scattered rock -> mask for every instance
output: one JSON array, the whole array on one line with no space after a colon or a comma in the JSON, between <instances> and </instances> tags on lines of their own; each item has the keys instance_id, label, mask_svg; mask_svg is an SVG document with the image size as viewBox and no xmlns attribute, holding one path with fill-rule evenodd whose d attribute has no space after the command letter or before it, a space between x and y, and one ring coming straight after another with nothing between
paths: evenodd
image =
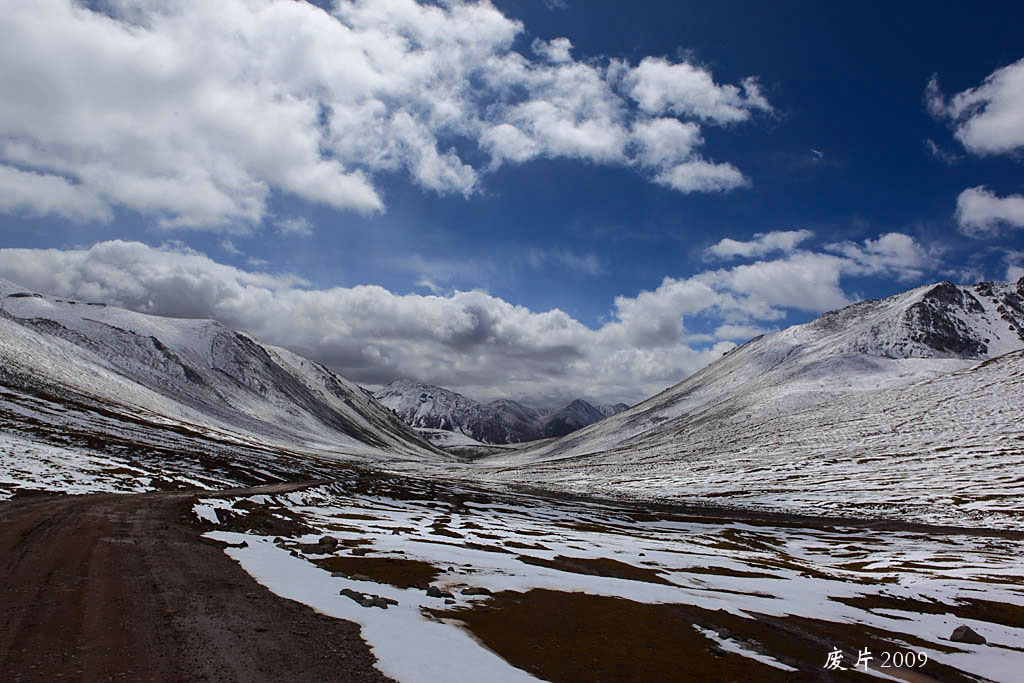
<instances>
[{"instance_id":1,"label":"scattered rock","mask_svg":"<svg viewBox=\"0 0 1024 683\"><path fill-rule=\"evenodd\" d=\"M336 549L339 543L338 539L332 536L326 535L319 539L318 543L321 547L329 549L330 552Z\"/></svg>"},{"instance_id":2,"label":"scattered rock","mask_svg":"<svg viewBox=\"0 0 1024 683\"><path fill-rule=\"evenodd\" d=\"M395 600L371 594L365 594L349 589L342 589L338 594L348 597L363 607L378 607L386 610L389 606L398 604L399 603Z\"/></svg>"},{"instance_id":3,"label":"scattered rock","mask_svg":"<svg viewBox=\"0 0 1024 683\"><path fill-rule=\"evenodd\" d=\"M351 551L352 556L364 556L371 552L371 549L367 548L356 548Z\"/></svg>"},{"instance_id":4,"label":"scattered rock","mask_svg":"<svg viewBox=\"0 0 1024 683\"><path fill-rule=\"evenodd\" d=\"M426 593L428 597L439 598L452 598L454 597L450 592L442 591L435 586L431 586L427 589Z\"/></svg>"},{"instance_id":5,"label":"scattered rock","mask_svg":"<svg viewBox=\"0 0 1024 683\"><path fill-rule=\"evenodd\" d=\"M952 633L950 637L950 641L971 644L986 644L987 642L985 638L966 625L960 625Z\"/></svg>"},{"instance_id":6,"label":"scattered rock","mask_svg":"<svg viewBox=\"0 0 1024 683\"><path fill-rule=\"evenodd\" d=\"M477 596L482 595L489 596L493 595L492 591L486 588L480 587L469 587L462 590L462 595L467 596Z\"/></svg>"},{"instance_id":7,"label":"scattered rock","mask_svg":"<svg viewBox=\"0 0 1024 683\"><path fill-rule=\"evenodd\" d=\"M451 605L456 603L457 602L453 599L445 599L445 604L447 605Z\"/></svg>"}]
</instances>

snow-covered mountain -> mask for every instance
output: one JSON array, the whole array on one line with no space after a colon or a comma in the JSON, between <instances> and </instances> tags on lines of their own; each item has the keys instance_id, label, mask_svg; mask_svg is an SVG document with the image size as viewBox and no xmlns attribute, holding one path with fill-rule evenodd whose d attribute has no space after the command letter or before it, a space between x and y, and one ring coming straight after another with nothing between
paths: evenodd
<instances>
[{"instance_id":1,"label":"snow-covered mountain","mask_svg":"<svg viewBox=\"0 0 1024 683\"><path fill-rule=\"evenodd\" d=\"M605 418L628 409L627 404L608 404L595 406L581 399L577 399L558 411L544 418L542 432L544 437L560 437L571 433Z\"/></svg>"},{"instance_id":2,"label":"snow-covered mountain","mask_svg":"<svg viewBox=\"0 0 1024 683\"><path fill-rule=\"evenodd\" d=\"M1012 285L984 283L969 288L940 283L881 300L863 302L825 315L815 321L751 340L677 385L628 410L552 442L484 458L476 464L475 478L556 488L580 493L763 508L818 515L879 516L949 524L1020 527L1023 483L1024 452L1024 279Z\"/></svg>"},{"instance_id":3,"label":"snow-covered mountain","mask_svg":"<svg viewBox=\"0 0 1024 683\"><path fill-rule=\"evenodd\" d=\"M973 366L979 361L1024 348L1024 279L1014 285L986 283L964 288L947 282L922 287L884 299L865 301L823 315L815 321L750 340L673 387L625 411L555 441L506 457L521 462L581 456L654 440L672 443L677 432L699 422L709 428L722 424L759 423L779 415L816 406L845 395L869 393L910 384Z\"/></svg>"},{"instance_id":4,"label":"snow-covered mountain","mask_svg":"<svg viewBox=\"0 0 1024 683\"><path fill-rule=\"evenodd\" d=\"M165 318L141 314L101 304L84 303L27 291L12 282L0 280L0 381L12 402L29 395L77 407L76 419L89 420L91 405L194 432L245 443L341 457L443 459L443 455L356 385L316 363L281 348L270 346L214 321Z\"/></svg>"},{"instance_id":5,"label":"snow-covered mountain","mask_svg":"<svg viewBox=\"0 0 1024 683\"><path fill-rule=\"evenodd\" d=\"M487 403L478 402L463 395L441 387L403 378L394 381L373 395L383 405L391 409L408 425L421 429L437 429L458 432L485 444L504 444L517 443L566 434L628 408L625 404L594 406L579 398L558 411L553 412L540 410L509 399L500 399Z\"/></svg>"}]
</instances>

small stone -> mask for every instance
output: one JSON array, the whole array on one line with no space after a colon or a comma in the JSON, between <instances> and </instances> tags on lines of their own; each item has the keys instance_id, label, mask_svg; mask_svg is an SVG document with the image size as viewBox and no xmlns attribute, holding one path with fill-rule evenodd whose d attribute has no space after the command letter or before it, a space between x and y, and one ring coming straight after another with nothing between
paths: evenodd
<instances>
[{"instance_id":1,"label":"small stone","mask_svg":"<svg viewBox=\"0 0 1024 683\"><path fill-rule=\"evenodd\" d=\"M439 598L453 598L453 596L450 592L442 591L435 586L431 586L427 589L426 593L428 597Z\"/></svg>"},{"instance_id":2,"label":"small stone","mask_svg":"<svg viewBox=\"0 0 1024 683\"><path fill-rule=\"evenodd\" d=\"M336 549L339 543L338 539L332 536L327 535L320 538L318 542L318 545L326 549L330 549L326 551L328 552L332 551Z\"/></svg>"},{"instance_id":3,"label":"small stone","mask_svg":"<svg viewBox=\"0 0 1024 683\"><path fill-rule=\"evenodd\" d=\"M987 642L985 638L966 625L962 625L954 629L950 637L950 641L972 644L986 644Z\"/></svg>"},{"instance_id":4,"label":"small stone","mask_svg":"<svg viewBox=\"0 0 1024 683\"><path fill-rule=\"evenodd\" d=\"M462 595L467 596L478 596L482 595L489 596L493 595L492 591L486 588L480 587L469 587L462 590Z\"/></svg>"}]
</instances>

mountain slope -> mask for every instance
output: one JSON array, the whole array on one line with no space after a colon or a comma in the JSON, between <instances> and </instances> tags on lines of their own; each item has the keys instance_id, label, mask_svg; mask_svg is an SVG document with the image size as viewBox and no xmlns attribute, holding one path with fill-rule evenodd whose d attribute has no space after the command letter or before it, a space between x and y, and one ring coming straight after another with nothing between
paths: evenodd
<instances>
[{"instance_id":1,"label":"mountain slope","mask_svg":"<svg viewBox=\"0 0 1024 683\"><path fill-rule=\"evenodd\" d=\"M283 349L267 345L214 321L175 319L146 315L99 304L87 304L25 291L13 283L0 280L0 382L13 391L49 395L154 418L234 440L333 455L375 458L408 457L430 459L444 457L359 387L319 365Z\"/></svg>"},{"instance_id":2,"label":"mountain slope","mask_svg":"<svg viewBox=\"0 0 1024 683\"><path fill-rule=\"evenodd\" d=\"M1014 285L984 283L968 288L945 283L926 286L884 299L862 302L824 315L812 322L748 341L677 385L628 410L548 444L507 457L508 464L577 456L606 451L670 432L700 417L704 422L759 420L821 404L844 395L901 386L969 367L982 360L1024 348L1024 279Z\"/></svg>"},{"instance_id":3,"label":"mountain slope","mask_svg":"<svg viewBox=\"0 0 1024 683\"><path fill-rule=\"evenodd\" d=\"M533 422L535 416L533 411L513 401L504 401L496 406L480 403L456 392L409 379L397 379L373 395L384 406L393 410L400 419L412 427L423 429L437 429L461 433L483 443L494 444L503 444L532 440L540 437L540 432Z\"/></svg>"},{"instance_id":4,"label":"mountain slope","mask_svg":"<svg viewBox=\"0 0 1024 683\"><path fill-rule=\"evenodd\" d=\"M568 405L543 419L542 433L545 438L564 436L603 419L628 409L627 404L620 404L595 406L578 398Z\"/></svg>"},{"instance_id":5,"label":"mountain slope","mask_svg":"<svg viewBox=\"0 0 1024 683\"><path fill-rule=\"evenodd\" d=\"M509 399L500 399L487 403L481 403L448 389L408 379L397 379L373 395L383 405L391 409L407 424L418 429L437 429L458 432L486 444L512 444L567 434L627 408L625 404L594 406L580 398L554 413L534 408Z\"/></svg>"}]
</instances>

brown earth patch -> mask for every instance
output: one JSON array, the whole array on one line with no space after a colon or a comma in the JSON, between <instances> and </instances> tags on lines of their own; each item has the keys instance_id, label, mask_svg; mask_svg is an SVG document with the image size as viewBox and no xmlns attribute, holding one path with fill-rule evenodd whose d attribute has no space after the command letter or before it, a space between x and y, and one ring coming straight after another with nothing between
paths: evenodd
<instances>
[{"instance_id":1,"label":"brown earth patch","mask_svg":"<svg viewBox=\"0 0 1024 683\"><path fill-rule=\"evenodd\" d=\"M537 589L525 593L503 592L480 604L448 611L430 610L435 617L459 619L476 638L515 666L554 683L605 681L796 681L870 680L862 671L825 671L823 665L834 646L843 652L846 665L851 668L860 649L869 648L875 657L873 665L881 664L880 652L906 650L899 640L923 647L926 643L905 634L891 633L868 627L797 617L753 615L753 619L683 604L645 604L619 598ZM904 680L965 682L976 680L951 667L930 661L920 669L877 669ZM694 629L694 625L710 630L746 649L765 654L798 671L781 670L737 654L725 652L714 641Z\"/></svg>"},{"instance_id":2,"label":"brown earth patch","mask_svg":"<svg viewBox=\"0 0 1024 683\"><path fill-rule=\"evenodd\" d=\"M833 597L832 600L867 611L878 609L896 610L914 613L941 614L951 614L959 618L989 622L1013 628L1024 628L1024 607L1008 603L978 599L960 599L955 602L945 603L917 600L887 595L872 595L866 596L839 598Z\"/></svg>"},{"instance_id":3,"label":"brown earth patch","mask_svg":"<svg viewBox=\"0 0 1024 683\"><path fill-rule=\"evenodd\" d=\"M740 578L759 578L782 579L787 578L771 574L756 572L751 572L716 566L707 566L705 567L693 567L665 569L667 571L724 576Z\"/></svg>"},{"instance_id":4,"label":"brown earth patch","mask_svg":"<svg viewBox=\"0 0 1024 683\"><path fill-rule=\"evenodd\" d=\"M382 557L331 557L313 560L316 565L328 571L341 573L350 578L388 584L400 588L426 588L442 570L424 561L400 558Z\"/></svg>"},{"instance_id":5,"label":"brown earth patch","mask_svg":"<svg viewBox=\"0 0 1024 683\"><path fill-rule=\"evenodd\" d=\"M528 544L517 541L507 541L503 544L508 548L543 550L548 550L549 548L541 544Z\"/></svg>"},{"instance_id":6,"label":"brown earth patch","mask_svg":"<svg viewBox=\"0 0 1024 683\"><path fill-rule=\"evenodd\" d=\"M644 567L639 567L608 558L578 558L559 555L550 560L531 556L520 555L516 558L526 564L545 567L563 571L586 575L634 580L667 585L676 585L662 577L657 570Z\"/></svg>"}]
</instances>

